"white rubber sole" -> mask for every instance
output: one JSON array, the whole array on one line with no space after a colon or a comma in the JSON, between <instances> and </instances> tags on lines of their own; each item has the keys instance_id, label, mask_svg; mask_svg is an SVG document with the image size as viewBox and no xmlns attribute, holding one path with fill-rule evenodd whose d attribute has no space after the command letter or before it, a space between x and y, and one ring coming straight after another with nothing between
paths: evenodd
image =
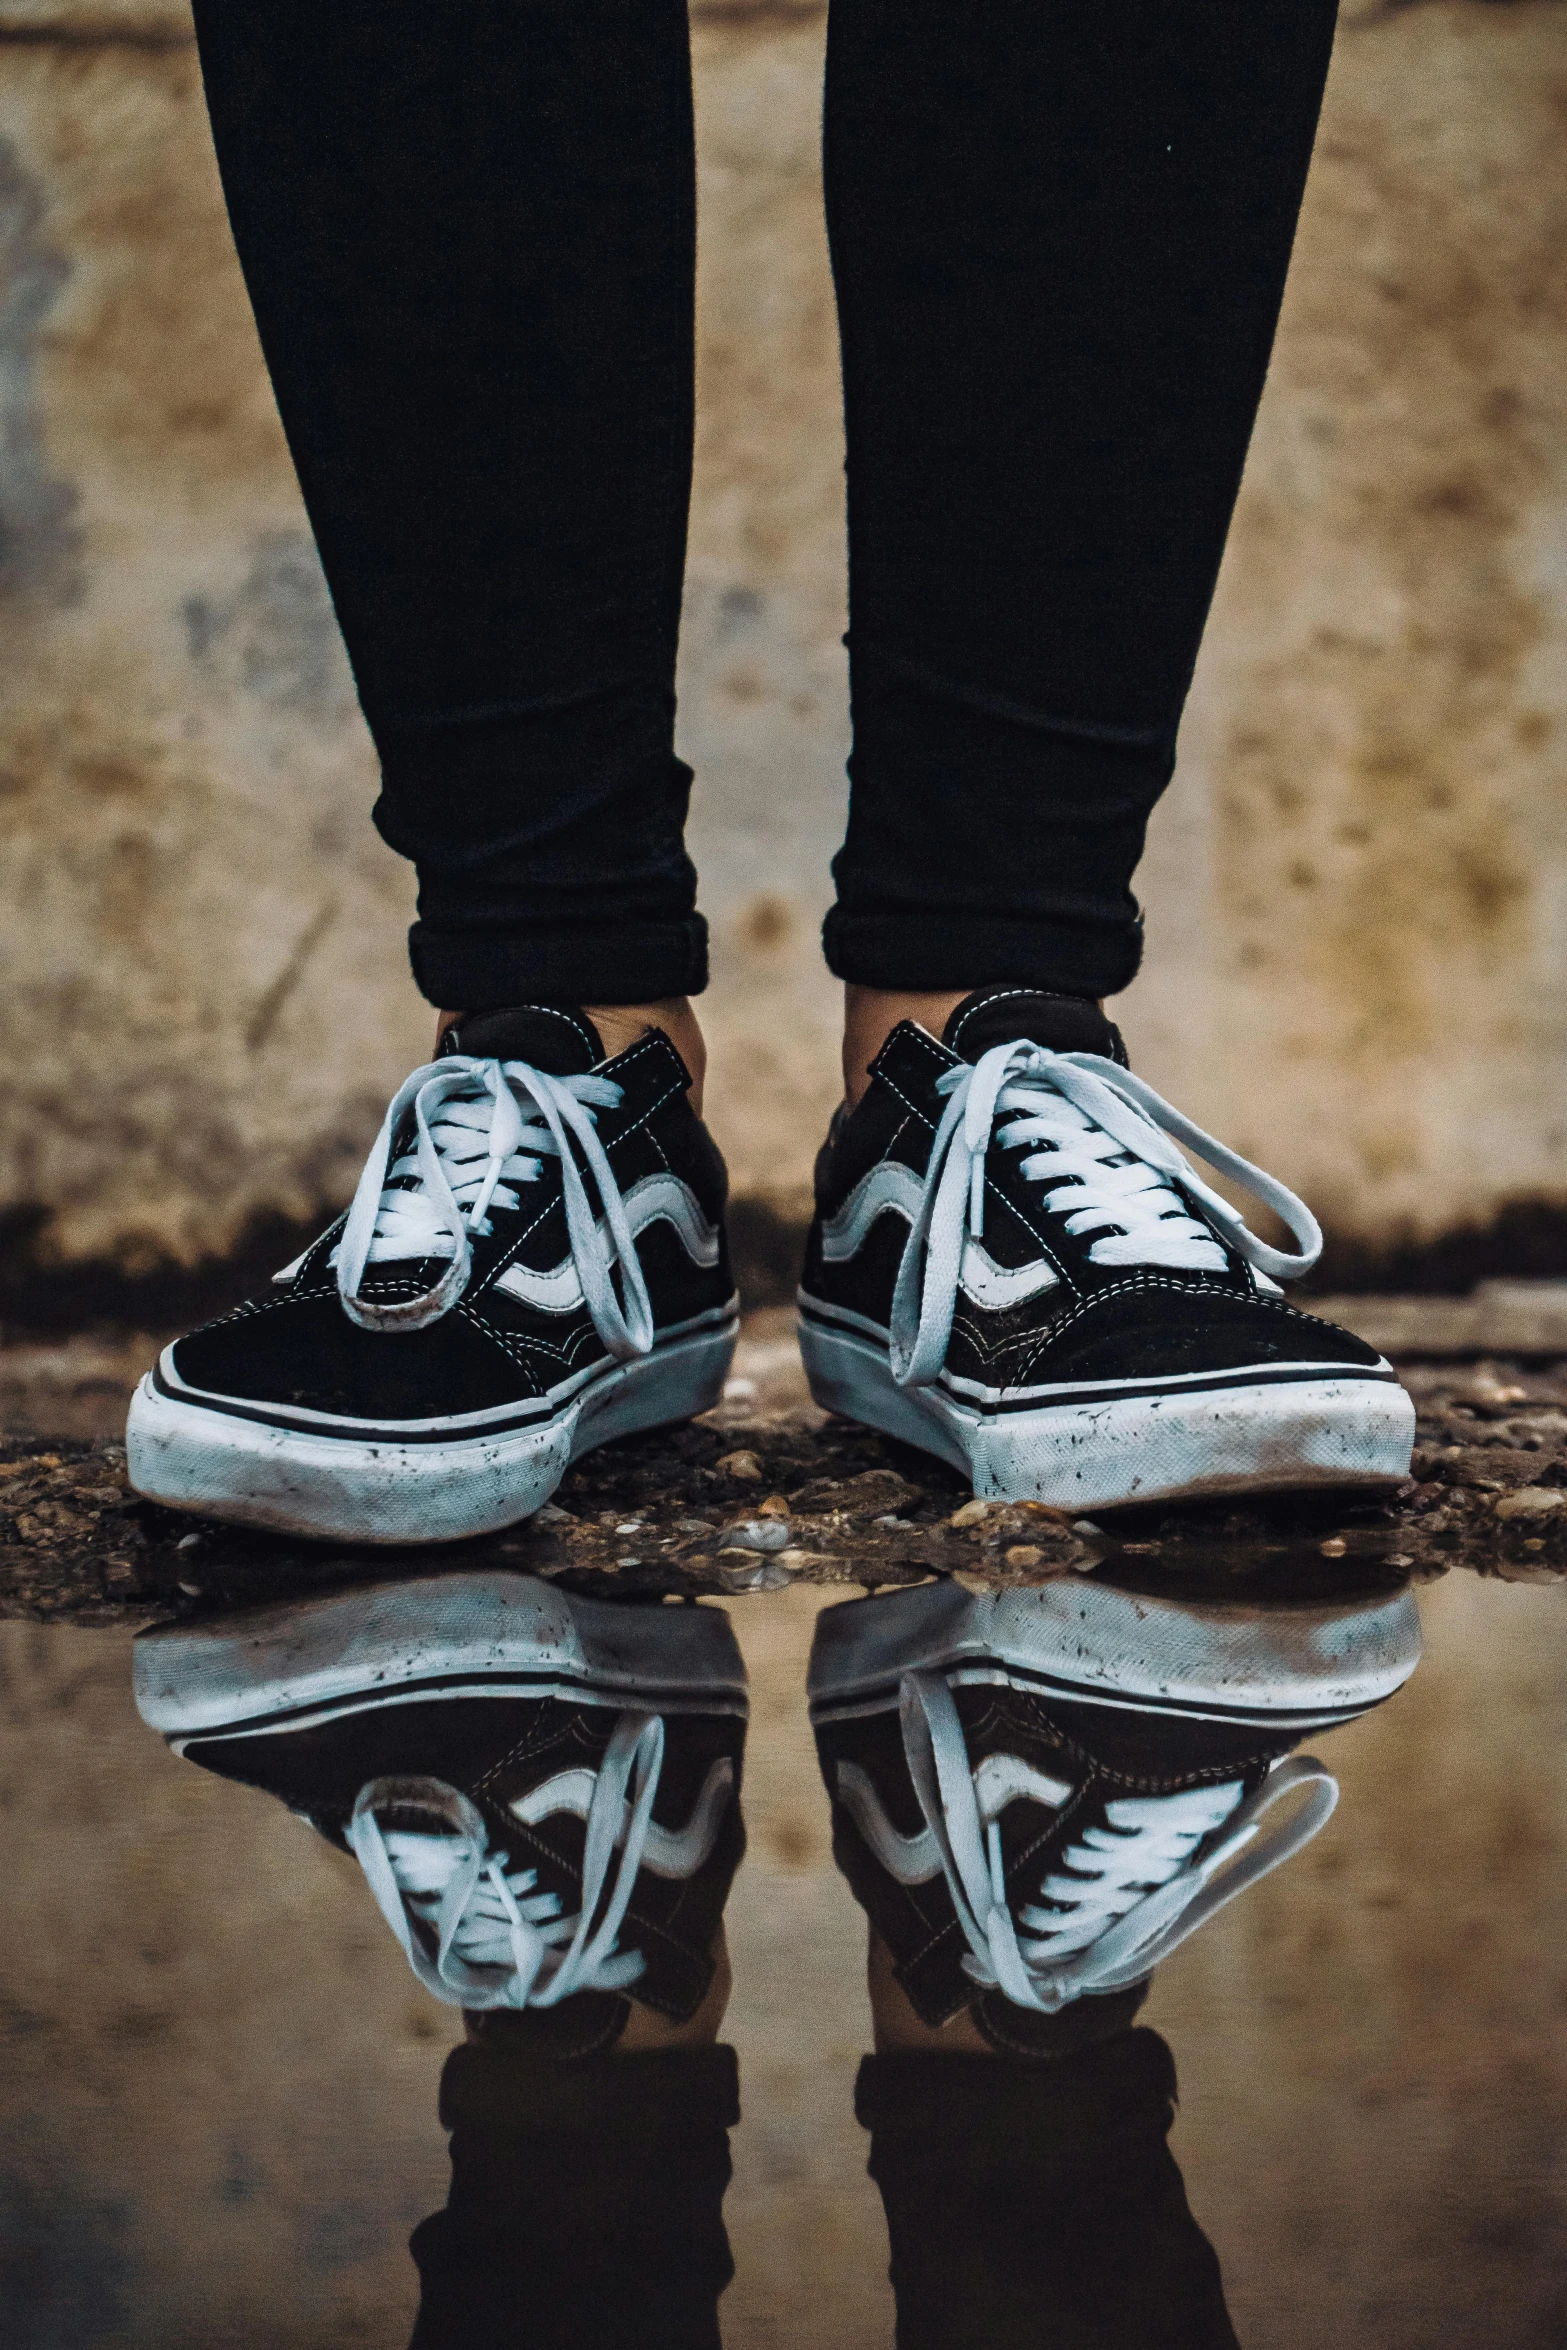
<instances>
[{"instance_id":1,"label":"white rubber sole","mask_svg":"<svg viewBox=\"0 0 1567 2350\"><path fill-rule=\"evenodd\" d=\"M1029 1590L974 1595L950 1580L835 1606L819 1615L808 1675L809 1706L816 1722L864 1716L896 1708L903 1673L937 1671L955 1683L996 1683L1133 1710L1209 1720L1318 1728L1358 1717L1393 1694L1412 1675L1422 1651L1418 1610L1409 1590L1365 1599L1267 1607L1185 1602L1133 1593L1070 1576Z\"/></svg>"},{"instance_id":2,"label":"white rubber sole","mask_svg":"<svg viewBox=\"0 0 1567 2350\"><path fill-rule=\"evenodd\" d=\"M309 1432L207 1407L195 1396L170 1395L144 1377L131 1402L126 1439L129 1480L138 1493L172 1507L290 1534L358 1543L414 1546L454 1541L500 1530L535 1512L552 1496L571 1461L604 1441L698 1415L719 1403L734 1351L737 1321L667 1341L655 1353L610 1370L545 1420L498 1434L475 1429L420 1442Z\"/></svg>"},{"instance_id":3,"label":"white rubber sole","mask_svg":"<svg viewBox=\"0 0 1567 2350\"><path fill-rule=\"evenodd\" d=\"M501 1571L459 1572L371 1585L153 1630L138 1636L133 1648L134 1696L142 1719L173 1742L245 1730L296 1730L346 1712L437 1698L549 1696L656 1711L746 1714L745 1669L726 1614L707 1608L639 1608L575 1597L536 1578Z\"/></svg>"},{"instance_id":4,"label":"white rubber sole","mask_svg":"<svg viewBox=\"0 0 1567 2350\"><path fill-rule=\"evenodd\" d=\"M801 1316L799 1345L815 1402L940 1456L971 1478L976 1496L1045 1502L1075 1512L1158 1501L1272 1491L1386 1485L1408 1476L1415 1429L1414 1402L1395 1381L1335 1375L1231 1385L1173 1387L1159 1393L1053 1401L1035 1408L989 1413L964 1406L939 1386L911 1391L894 1383L884 1347L854 1331L827 1327Z\"/></svg>"}]
</instances>

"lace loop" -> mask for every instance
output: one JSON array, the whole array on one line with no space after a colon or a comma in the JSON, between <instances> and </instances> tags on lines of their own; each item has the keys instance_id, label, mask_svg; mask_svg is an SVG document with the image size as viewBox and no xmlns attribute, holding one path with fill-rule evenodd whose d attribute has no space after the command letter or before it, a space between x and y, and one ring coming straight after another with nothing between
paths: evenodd
<instances>
[{"instance_id":1,"label":"lace loop","mask_svg":"<svg viewBox=\"0 0 1567 2350\"><path fill-rule=\"evenodd\" d=\"M905 1758L969 1950L962 1964L972 1979L1022 2007L1051 2014L1087 1992L1103 1993L1137 1983L1230 1900L1287 1860L1321 1829L1337 1804L1338 1783L1317 1759L1298 1755L1276 1764L1253 1794L1243 1800L1240 1781L1157 1797L1112 1799L1105 1807L1106 1826L1090 1825L1041 1887L1042 1902L1025 1906L1016 1922L1008 1906L998 1820L984 1828L960 1718L950 1688L939 1673L915 1670L902 1676L900 1710ZM1303 1787L1308 1798L1285 1820L1263 1834L1261 1821L1285 1795Z\"/></svg>"},{"instance_id":2,"label":"lace loop","mask_svg":"<svg viewBox=\"0 0 1567 2350\"><path fill-rule=\"evenodd\" d=\"M901 1386L927 1386L939 1376L949 1344L965 1246L984 1231L986 1159L993 1139L1006 1149L1040 1145L1020 1162L1023 1175L1053 1192L1069 1188L1072 1205L1052 1201L1073 1235L1100 1230L1087 1254L1095 1264L1163 1264L1182 1269L1223 1270L1223 1250L1206 1225L1185 1211L1183 1197L1202 1204L1230 1247L1257 1269L1275 1278L1297 1278L1315 1263L1323 1245L1320 1228L1304 1204L1281 1183L1189 1122L1140 1078L1093 1053L1057 1053L1021 1039L946 1071L937 1083L947 1103L932 1145L921 1200L900 1263L890 1314L889 1350L893 1375ZM1298 1243L1296 1254L1276 1249L1250 1230L1241 1214L1197 1174L1179 1146L1182 1142L1277 1214ZM1004 1114L1012 1121L993 1133Z\"/></svg>"},{"instance_id":3,"label":"lace loop","mask_svg":"<svg viewBox=\"0 0 1567 2350\"><path fill-rule=\"evenodd\" d=\"M618 1949L618 1938L642 1862L663 1762L665 1733L662 1717L627 1711L619 1716L599 1768L586 1818L580 1911L565 1918L557 1894L536 1892L536 1871L509 1871L509 1854L491 1847L482 1816L468 1797L438 1779L376 1780L362 1788L345 1835L376 1900L419 1980L443 2002L475 2009L549 2007L583 1990L622 1990L645 1970L641 1953ZM384 1828L379 1814L399 1810L430 1822L429 1828Z\"/></svg>"},{"instance_id":4,"label":"lace loop","mask_svg":"<svg viewBox=\"0 0 1567 2350\"><path fill-rule=\"evenodd\" d=\"M539 1181L545 1157L559 1160L570 1248L589 1314L609 1354L621 1361L650 1352L653 1339L652 1308L621 1195L593 1122L593 1108L618 1106L623 1090L611 1080L590 1074L559 1077L520 1062L451 1054L414 1071L394 1096L362 1174L333 1260L342 1309L359 1327L384 1332L421 1330L455 1306L471 1279L471 1235L488 1232L491 1207L516 1208L516 1184ZM396 1304L365 1300L360 1290L371 1263L447 1258L437 1282L416 1297ZM393 1143L411 1114L415 1148L392 1161ZM594 1212L577 1159L578 1150L591 1173L602 1211L602 1224ZM617 1297L612 1276L618 1262L625 1304Z\"/></svg>"}]
</instances>

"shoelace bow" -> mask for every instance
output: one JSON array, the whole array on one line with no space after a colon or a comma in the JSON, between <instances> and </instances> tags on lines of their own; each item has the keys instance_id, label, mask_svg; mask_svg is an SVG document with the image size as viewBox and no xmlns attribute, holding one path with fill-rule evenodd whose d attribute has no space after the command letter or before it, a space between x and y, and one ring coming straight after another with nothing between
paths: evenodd
<instances>
[{"instance_id":1,"label":"shoelace bow","mask_svg":"<svg viewBox=\"0 0 1567 2350\"><path fill-rule=\"evenodd\" d=\"M1038 1145L1020 1164L1023 1176L1053 1192L1069 1185L1072 1201L1065 1228L1074 1235L1109 1225L1087 1252L1100 1265L1157 1263L1182 1269L1224 1270L1224 1252L1207 1227L1187 1213L1180 1194L1201 1201L1235 1251L1273 1278L1299 1277L1317 1261L1323 1237L1308 1208L1287 1188L1184 1118L1141 1079L1096 1054L1054 1052L1022 1039L993 1047L975 1064L962 1063L937 1080L948 1102L931 1149L921 1203L901 1259L889 1322L893 1374L902 1386L928 1385L938 1377L948 1348L965 1248L984 1231L986 1160L998 1116L1012 1117L993 1137L1003 1149ZM1242 1216L1197 1174L1176 1143L1183 1142L1277 1213L1300 1246L1297 1255L1275 1249L1251 1231Z\"/></svg>"},{"instance_id":2,"label":"shoelace bow","mask_svg":"<svg viewBox=\"0 0 1567 2350\"><path fill-rule=\"evenodd\" d=\"M436 1321L456 1304L471 1277L471 1235L489 1233L491 1208L516 1209L516 1184L538 1182L545 1158L559 1159L570 1247L588 1311L609 1353L620 1361L650 1352L654 1333L651 1305L620 1192L594 1125L593 1108L618 1106L623 1090L611 1080L591 1075L556 1076L523 1062L452 1054L414 1071L394 1097L360 1179L333 1261L343 1309L361 1328L411 1332ZM370 1264L447 1257L447 1268L433 1286L411 1300L377 1304L360 1294ZM602 1223L594 1213L571 1142L576 1141L602 1203ZM416 1147L392 1161L393 1141L411 1112ZM619 1262L625 1305L616 1296L612 1275Z\"/></svg>"},{"instance_id":3,"label":"shoelace bow","mask_svg":"<svg viewBox=\"0 0 1567 2350\"><path fill-rule=\"evenodd\" d=\"M1114 1799L1104 1807L1108 1828L1091 1825L1039 1887L1043 1903L1024 1906L1015 1921L1007 1901L998 1821L983 1824L957 1707L941 1675L911 1671L901 1682L901 1719L906 1760L967 1943L964 1969L975 1981L1025 2008L1051 2014L1086 1992L1104 1993L1137 1983L1231 1899L1288 1859L1321 1829L1337 1804L1338 1783L1314 1757L1293 1757L1279 1764L1245 1801L1238 1781L1164 1797ZM1307 1800L1258 1838L1263 1818L1289 1791L1308 1788Z\"/></svg>"},{"instance_id":4,"label":"shoelace bow","mask_svg":"<svg viewBox=\"0 0 1567 2350\"><path fill-rule=\"evenodd\" d=\"M663 1763L665 1732L661 1717L629 1712L620 1715L599 1769L585 1824L581 1908L575 1917L563 1917L557 1894L535 1892L535 1870L508 1871L508 1853L491 1847L481 1815L467 1798L440 1782L421 1782L455 1830L449 1834L383 1829L376 1814L377 1782L362 1789L346 1838L419 1981L446 2003L475 2009L549 2007L582 1990L622 1991L645 1970L642 1954L616 1946L643 1854ZM611 1883L610 1872L617 1843L622 1851Z\"/></svg>"}]
</instances>

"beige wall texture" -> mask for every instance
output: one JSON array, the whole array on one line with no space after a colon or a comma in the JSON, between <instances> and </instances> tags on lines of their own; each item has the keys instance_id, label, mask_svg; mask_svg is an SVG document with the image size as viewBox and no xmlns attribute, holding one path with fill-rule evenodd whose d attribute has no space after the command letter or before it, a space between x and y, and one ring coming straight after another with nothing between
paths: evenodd
<instances>
[{"instance_id":1,"label":"beige wall texture","mask_svg":"<svg viewBox=\"0 0 1567 2350\"><path fill-rule=\"evenodd\" d=\"M1567 1200L1563 733L1567 620L1567 12L1550 0L1385 2L1343 27L1276 360L1171 792L1145 867L1149 962L1120 1007L1142 1067L1196 1115L1310 1193L1338 1235L1376 1247L1485 1220L1511 1200ZM429 1020L405 973L411 878L370 830L373 767L229 246L185 19L170 0L0 0L0 1069L0 1207L39 1212L45 1255L144 1266L226 1251L258 1210L304 1215L345 1195L387 1092L425 1047ZM834 327L817 180L821 15L696 1L701 159L701 424L682 682L683 745L699 770L693 829L714 936L713 1115L741 1191L797 1207L833 1095L835 994L814 943L844 803L841 450Z\"/></svg>"}]
</instances>

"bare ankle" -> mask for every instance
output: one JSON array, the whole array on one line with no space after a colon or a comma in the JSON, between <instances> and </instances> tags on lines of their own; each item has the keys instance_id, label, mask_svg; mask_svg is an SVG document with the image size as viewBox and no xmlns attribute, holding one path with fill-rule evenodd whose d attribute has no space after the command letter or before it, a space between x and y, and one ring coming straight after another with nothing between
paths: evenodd
<instances>
[{"instance_id":1,"label":"bare ankle","mask_svg":"<svg viewBox=\"0 0 1567 2350\"><path fill-rule=\"evenodd\" d=\"M699 2048L716 2044L732 1988L732 1974L726 1939L721 1928L713 1953L715 1973L707 1994L696 2013L678 2024L631 1998L631 2014L615 2048L615 2053L636 2054L656 2050Z\"/></svg>"},{"instance_id":2,"label":"bare ankle","mask_svg":"<svg viewBox=\"0 0 1567 2350\"><path fill-rule=\"evenodd\" d=\"M896 1977L891 1952L873 1929L868 1940L867 1980L872 2010L875 2049L878 2054L913 2051L925 2053L994 2054L965 2007L938 2028L923 2023Z\"/></svg>"},{"instance_id":3,"label":"bare ankle","mask_svg":"<svg viewBox=\"0 0 1567 2350\"><path fill-rule=\"evenodd\" d=\"M662 1029L676 1047L690 1074L689 1098L696 1113L701 1115L706 1065L705 1041L689 997L678 996L635 1005L587 1005L583 1007L600 1034L607 1057L615 1057L652 1029Z\"/></svg>"},{"instance_id":4,"label":"bare ankle","mask_svg":"<svg viewBox=\"0 0 1567 2350\"><path fill-rule=\"evenodd\" d=\"M856 1106L869 1085L869 1066L892 1031L902 1020L912 1020L939 1039L952 1012L974 989L969 988L941 991L882 990L849 982L846 986L843 1058L845 1097L850 1109Z\"/></svg>"},{"instance_id":5,"label":"bare ankle","mask_svg":"<svg viewBox=\"0 0 1567 2350\"><path fill-rule=\"evenodd\" d=\"M587 1005L583 1007L600 1035L607 1057L613 1058L654 1028L663 1029L679 1052L692 1079L688 1094L694 1109L701 1114L706 1062L705 1042L689 997L677 996L634 1005ZM447 1010L437 1014L436 1052L448 1028L465 1017L461 1011Z\"/></svg>"},{"instance_id":6,"label":"bare ankle","mask_svg":"<svg viewBox=\"0 0 1567 2350\"><path fill-rule=\"evenodd\" d=\"M1002 983L976 980L971 986L954 990L924 991L883 990L851 983L846 984L843 1056L845 1098L850 1109L856 1107L869 1085L869 1065L900 1021L911 1020L939 1039L953 1013L969 996Z\"/></svg>"}]
</instances>

